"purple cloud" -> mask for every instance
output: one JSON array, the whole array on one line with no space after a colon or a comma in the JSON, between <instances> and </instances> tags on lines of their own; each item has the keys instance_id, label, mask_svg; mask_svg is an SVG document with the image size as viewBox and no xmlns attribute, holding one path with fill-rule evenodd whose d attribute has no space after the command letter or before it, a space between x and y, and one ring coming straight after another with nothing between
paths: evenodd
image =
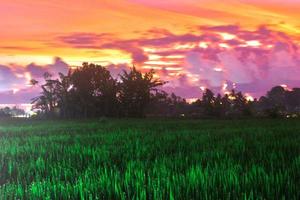
<instances>
[{"instance_id":1,"label":"purple cloud","mask_svg":"<svg viewBox=\"0 0 300 200\"><path fill-rule=\"evenodd\" d=\"M0 104L15 103L31 103L30 99L36 96L40 90L30 85L30 79L36 79L42 82L43 73L48 72L51 74L56 75L60 72L66 74L69 69L69 65L64 62L60 57L55 57L52 64L45 65L43 66L32 63L26 66L12 65L14 64L8 65L0 65Z\"/></svg>"},{"instance_id":2,"label":"purple cloud","mask_svg":"<svg viewBox=\"0 0 300 200\"><path fill-rule=\"evenodd\" d=\"M281 32L272 30L269 26L263 25L254 30L246 30L238 25L226 25L224 26L202 26L197 30L193 32L185 34L176 34L164 29L153 29L141 35L141 38L126 40L122 40L107 34L85 33L74 33L56 38L56 42L63 46L76 48L99 49L117 49L130 55L132 61L137 67L143 71L152 67L156 69L157 74L168 83L164 88L168 91L174 91L186 98L193 98L201 96L202 87L212 88L216 92L224 92L233 88L249 93L255 96L262 95L271 87L275 85L286 84L290 87L299 87L300 65L300 53L299 46L295 39ZM25 67L9 66L0 66L0 83L2 83L4 88L13 88L14 84L20 85L24 85L27 80L22 74L28 73L33 77L39 77L46 71L52 73L62 72L67 73L69 66L59 58L56 58L53 64L42 66L31 64ZM133 63L124 63L125 64L108 65L107 67L115 78L123 69L127 69ZM1 76L15 81L11 81L1 80Z\"/></svg>"}]
</instances>

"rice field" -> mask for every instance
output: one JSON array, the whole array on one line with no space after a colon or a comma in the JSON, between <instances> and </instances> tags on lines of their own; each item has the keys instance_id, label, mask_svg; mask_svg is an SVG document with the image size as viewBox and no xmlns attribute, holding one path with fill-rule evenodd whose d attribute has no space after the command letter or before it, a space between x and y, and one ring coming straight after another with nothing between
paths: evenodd
<instances>
[{"instance_id":1,"label":"rice field","mask_svg":"<svg viewBox=\"0 0 300 200\"><path fill-rule=\"evenodd\" d=\"M115 120L103 119L105 120L81 121L28 121L24 120L0 121L0 199L132 199L159 199L163 200L184 199L278 199L295 200L300 199L300 120Z\"/></svg>"}]
</instances>

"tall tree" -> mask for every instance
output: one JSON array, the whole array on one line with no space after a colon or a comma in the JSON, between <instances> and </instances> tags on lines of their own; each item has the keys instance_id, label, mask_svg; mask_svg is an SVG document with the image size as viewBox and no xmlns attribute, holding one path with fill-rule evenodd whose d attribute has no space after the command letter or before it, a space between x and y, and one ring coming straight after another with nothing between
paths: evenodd
<instances>
[{"instance_id":1,"label":"tall tree","mask_svg":"<svg viewBox=\"0 0 300 200\"><path fill-rule=\"evenodd\" d=\"M53 117L55 113L55 108L57 105L58 99L56 91L56 87L57 82L56 80L52 80L52 75L48 73L45 73L44 75L45 83L41 85L42 92L41 92L40 96L37 97L32 99L33 107L34 109L38 109L45 113L45 115ZM38 83L39 82L35 80L31 80L31 82L33 85L37 85Z\"/></svg>"},{"instance_id":2,"label":"tall tree","mask_svg":"<svg viewBox=\"0 0 300 200\"><path fill-rule=\"evenodd\" d=\"M78 68L72 73L70 78L72 82L74 94L78 101L79 107L84 117L93 117L103 115L107 116L112 114L116 112L117 100L118 84L116 80L112 78L111 74L106 68L99 65L84 63L82 67Z\"/></svg>"},{"instance_id":3,"label":"tall tree","mask_svg":"<svg viewBox=\"0 0 300 200\"><path fill-rule=\"evenodd\" d=\"M276 107L280 107L280 108L284 109L285 101L285 97L286 93L285 89L281 86L277 86L273 87L268 93L267 91L267 97L272 105Z\"/></svg>"},{"instance_id":4,"label":"tall tree","mask_svg":"<svg viewBox=\"0 0 300 200\"><path fill-rule=\"evenodd\" d=\"M61 73L59 73L59 79L56 80L56 86L55 90L58 100L57 106L59 107L60 116L64 118L74 117L74 103L75 101L72 89L73 87L72 83L70 79L71 75L71 71L69 71L68 75L65 75Z\"/></svg>"},{"instance_id":5,"label":"tall tree","mask_svg":"<svg viewBox=\"0 0 300 200\"><path fill-rule=\"evenodd\" d=\"M247 115L249 114L248 103L245 97L242 93L243 92L237 92L234 90L232 90L228 96L230 105L229 113L233 116L238 116Z\"/></svg>"},{"instance_id":6,"label":"tall tree","mask_svg":"<svg viewBox=\"0 0 300 200\"><path fill-rule=\"evenodd\" d=\"M145 110L146 106L150 103L150 97L151 91L155 90L159 86L163 85L165 83L158 79L154 79L154 71L152 70L144 74L143 74L134 67L128 72L124 71L120 76L120 81L121 79L119 97L124 115L128 117L145 117Z\"/></svg>"},{"instance_id":7,"label":"tall tree","mask_svg":"<svg viewBox=\"0 0 300 200\"><path fill-rule=\"evenodd\" d=\"M286 107L289 112L296 113L300 113L300 88L292 88L294 89L290 91L286 91Z\"/></svg>"},{"instance_id":8,"label":"tall tree","mask_svg":"<svg viewBox=\"0 0 300 200\"><path fill-rule=\"evenodd\" d=\"M280 86L276 86L271 89L271 90L267 92L267 102L268 104L266 108L265 109L266 114L272 117L278 117L283 115L286 110L286 92L284 88Z\"/></svg>"},{"instance_id":9,"label":"tall tree","mask_svg":"<svg viewBox=\"0 0 300 200\"><path fill-rule=\"evenodd\" d=\"M202 99L200 105L201 105L203 109L203 113L205 116L209 116L210 117L215 116L215 98L214 94L211 90L207 89L206 89L202 96Z\"/></svg>"},{"instance_id":10,"label":"tall tree","mask_svg":"<svg viewBox=\"0 0 300 200\"><path fill-rule=\"evenodd\" d=\"M224 110L225 110L224 107L222 100L222 98L221 94L218 94L216 98L215 99L215 103L214 101L215 107L215 112L214 112L216 117L223 117L225 115Z\"/></svg>"}]
</instances>

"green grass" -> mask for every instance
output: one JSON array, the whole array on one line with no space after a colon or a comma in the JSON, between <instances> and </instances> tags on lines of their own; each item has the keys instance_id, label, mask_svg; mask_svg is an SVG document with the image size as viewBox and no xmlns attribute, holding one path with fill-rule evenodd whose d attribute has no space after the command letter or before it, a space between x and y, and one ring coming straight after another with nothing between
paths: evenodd
<instances>
[{"instance_id":1,"label":"green grass","mask_svg":"<svg viewBox=\"0 0 300 200\"><path fill-rule=\"evenodd\" d=\"M233 121L219 120L108 120L100 121L19 121L0 121L0 199L163 199L286 199L300 199L300 120L237 120Z\"/></svg>"}]
</instances>

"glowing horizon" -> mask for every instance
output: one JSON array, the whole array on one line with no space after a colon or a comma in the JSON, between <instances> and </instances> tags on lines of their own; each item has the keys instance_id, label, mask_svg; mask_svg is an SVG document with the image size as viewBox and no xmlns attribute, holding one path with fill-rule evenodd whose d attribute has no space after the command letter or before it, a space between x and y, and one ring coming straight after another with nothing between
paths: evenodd
<instances>
[{"instance_id":1,"label":"glowing horizon","mask_svg":"<svg viewBox=\"0 0 300 200\"><path fill-rule=\"evenodd\" d=\"M0 13L1 19L0 46L0 103L28 103L28 99L39 92L35 88L30 87L28 83L31 78L40 78L43 71L49 71L53 73L60 71L65 72L72 66L79 66L83 62L91 62L107 66L116 74L134 64L141 70L155 69L159 77L169 82L164 88L168 91L174 91L179 95L190 99L200 97L203 87L211 88L215 91L224 93L228 90L235 88L244 92L251 96L257 96L263 94L274 85L286 85L291 88L300 86L300 52L299 48L300 40L300 12L300 3L295 0L286 0L284 5L278 0L270 0L266 2L255 0L231 0L227 1L205 0L188 0L184 1L176 0L155 1L139 0L91 1L79 0L75 1L63 0L40 1L34 0L17 0L5 1L1 0Z\"/></svg>"}]
</instances>

